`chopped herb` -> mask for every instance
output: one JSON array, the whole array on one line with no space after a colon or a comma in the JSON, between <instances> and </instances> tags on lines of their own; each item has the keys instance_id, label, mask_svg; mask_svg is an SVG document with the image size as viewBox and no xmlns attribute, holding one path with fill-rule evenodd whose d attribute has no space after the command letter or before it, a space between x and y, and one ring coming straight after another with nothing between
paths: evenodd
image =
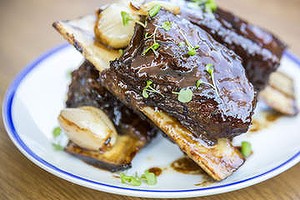
<instances>
[{"instance_id":1,"label":"chopped herb","mask_svg":"<svg viewBox=\"0 0 300 200\"><path fill-rule=\"evenodd\" d=\"M149 50L152 50L156 55L157 52L156 51L160 46L160 44L156 42L154 43L149 47L142 53L143 56L147 54Z\"/></svg>"},{"instance_id":2,"label":"chopped herb","mask_svg":"<svg viewBox=\"0 0 300 200\"><path fill-rule=\"evenodd\" d=\"M169 31L172 27L172 23L169 21L165 21L164 23L163 21L162 27L165 31Z\"/></svg>"},{"instance_id":3,"label":"chopped herb","mask_svg":"<svg viewBox=\"0 0 300 200\"><path fill-rule=\"evenodd\" d=\"M159 94L163 97L165 96L159 92L159 91L155 89L151 86L153 82L151 80L147 80L146 82L146 86L144 88L142 92L142 96L145 98L148 98L149 96L149 92L151 93L155 93Z\"/></svg>"},{"instance_id":4,"label":"chopped herb","mask_svg":"<svg viewBox=\"0 0 300 200\"><path fill-rule=\"evenodd\" d=\"M191 101L193 96L193 93L191 89L187 88L184 88L182 89L178 92L173 92L173 94L178 94L178 101L182 102L183 103L187 103Z\"/></svg>"},{"instance_id":5,"label":"chopped herb","mask_svg":"<svg viewBox=\"0 0 300 200\"><path fill-rule=\"evenodd\" d=\"M52 132L54 138L56 138L61 135L61 128L59 127L55 127Z\"/></svg>"},{"instance_id":6,"label":"chopped herb","mask_svg":"<svg viewBox=\"0 0 300 200\"><path fill-rule=\"evenodd\" d=\"M242 153L244 157L249 157L251 155L252 149L251 144L249 142L243 141L241 144L241 153Z\"/></svg>"},{"instance_id":7,"label":"chopped herb","mask_svg":"<svg viewBox=\"0 0 300 200\"><path fill-rule=\"evenodd\" d=\"M53 148L58 151L62 151L64 148L64 147L57 143L52 143Z\"/></svg>"},{"instance_id":8,"label":"chopped herb","mask_svg":"<svg viewBox=\"0 0 300 200\"><path fill-rule=\"evenodd\" d=\"M139 21L134 19L130 14L124 11L121 11L122 22L124 26L128 25L129 21L134 21L134 22L139 24L140 25L145 28L146 26L146 25Z\"/></svg>"},{"instance_id":9,"label":"chopped herb","mask_svg":"<svg viewBox=\"0 0 300 200\"><path fill-rule=\"evenodd\" d=\"M124 49L119 49L119 54L122 56L124 53Z\"/></svg>"},{"instance_id":10,"label":"chopped herb","mask_svg":"<svg viewBox=\"0 0 300 200\"><path fill-rule=\"evenodd\" d=\"M150 49L151 50L152 50L156 57L157 55L158 57L158 53L156 51L160 46L160 44L156 42L156 34L158 27L156 27L153 33L154 34L149 35L149 33L146 33L145 35L145 39L148 39L153 37L153 44L151 46L144 50L144 53L143 51L142 56L146 55Z\"/></svg>"},{"instance_id":11,"label":"chopped herb","mask_svg":"<svg viewBox=\"0 0 300 200\"><path fill-rule=\"evenodd\" d=\"M197 80L196 83L196 88L198 89L203 82L202 80Z\"/></svg>"},{"instance_id":12,"label":"chopped herb","mask_svg":"<svg viewBox=\"0 0 300 200\"><path fill-rule=\"evenodd\" d=\"M217 8L217 4L216 4L215 0L192 0L188 5L188 7L193 8L198 8L202 9L206 12L215 12Z\"/></svg>"},{"instance_id":13,"label":"chopped herb","mask_svg":"<svg viewBox=\"0 0 300 200\"><path fill-rule=\"evenodd\" d=\"M123 173L120 174L121 183L125 183L133 186L140 186L141 184L142 183L140 178L136 176L128 176Z\"/></svg>"},{"instance_id":14,"label":"chopped herb","mask_svg":"<svg viewBox=\"0 0 300 200\"><path fill-rule=\"evenodd\" d=\"M146 32L144 37L146 38L144 39L147 39L152 37L153 36L148 34L150 33Z\"/></svg>"},{"instance_id":15,"label":"chopped herb","mask_svg":"<svg viewBox=\"0 0 300 200\"><path fill-rule=\"evenodd\" d=\"M199 45L193 46L189 41L185 35L180 29L179 31L181 35L182 35L185 40L185 42L188 47L188 54L189 56L193 56L196 55L196 51L199 47Z\"/></svg>"},{"instance_id":16,"label":"chopped herb","mask_svg":"<svg viewBox=\"0 0 300 200\"><path fill-rule=\"evenodd\" d=\"M157 179L155 174L146 170L141 176L140 178L137 174L136 172L135 176L130 176L123 174L125 173L120 173L120 175L121 183L126 184L128 184L134 186L140 186L142 183L142 181L149 185L155 185L157 183Z\"/></svg>"},{"instance_id":17,"label":"chopped herb","mask_svg":"<svg viewBox=\"0 0 300 200\"><path fill-rule=\"evenodd\" d=\"M205 4L205 11L208 12L215 12L217 8L217 4L216 4L215 0L207 0Z\"/></svg>"},{"instance_id":18,"label":"chopped herb","mask_svg":"<svg viewBox=\"0 0 300 200\"><path fill-rule=\"evenodd\" d=\"M124 11L121 11L122 22L124 26L128 25L129 21L132 21L133 19L130 14Z\"/></svg>"},{"instance_id":19,"label":"chopped herb","mask_svg":"<svg viewBox=\"0 0 300 200\"><path fill-rule=\"evenodd\" d=\"M215 90L218 96L219 96L218 90L215 83L214 74L214 69L213 64L210 63L206 65L206 70L211 77L213 85L213 87Z\"/></svg>"},{"instance_id":20,"label":"chopped herb","mask_svg":"<svg viewBox=\"0 0 300 200\"><path fill-rule=\"evenodd\" d=\"M196 47L188 47L188 55L193 56L196 54L196 51L199 47L199 45L194 46Z\"/></svg>"},{"instance_id":21,"label":"chopped herb","mask_svg":"<svg viewBox=\"0 0 300 200\"><path fill-rule=\"evenodd\" d=\"M155 17L157 15L161 8L161 5L157 4L155 5L150 9L148 13L150 17Z\"/></svg>"},{"instance_id":22,"label":"chopped herb","mask_svg":"<svg viewBox=\"0 0 300 200\"><path fill-rule=\"evenodd\" d=\"M157 182L157 178L155 174L147 170L143 173L145 174L142 174L141 179L147 181L145 182L149 185L155 185Z\"/></svg>"},{"instance_id":23,"label":"chopped herb","mask_svg":"<svg viewBox=\"0 0 300 200\"><path fill-rule=\"evenodd\" d=\"M183 42L181 42L177 45L180 47L185 47L185 43Z\"/></svg>"}]
</instances>

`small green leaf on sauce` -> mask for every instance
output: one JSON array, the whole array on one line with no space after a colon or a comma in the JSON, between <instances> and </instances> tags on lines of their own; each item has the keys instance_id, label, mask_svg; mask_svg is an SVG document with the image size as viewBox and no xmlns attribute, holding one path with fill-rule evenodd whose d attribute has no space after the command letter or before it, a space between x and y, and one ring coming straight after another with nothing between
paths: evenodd
<instances>
[{"instance_id":1,"label":"small green leaf on sauce","mask_svg":"<svg viewBox=\"0 0 300 200\"><path fill-rule=\"evenodd\" d=\"M173 94L177 94L178 96L178 101L182 102L183 103L187 103L191 101L193 96L193 93L191 89L187 88L184 88L182 89L178 92L173 92Z\"/></svg>"},{"instance_id":2,"label":"small green leaf on sauce","mask_svg":"<svg viewBox=\"0 0 300 200\"><path fill-rule=\"evenodd\" d=\"M142 53L143 57L145 55L151 50L154 52L152 53L156 53L156 51L160 46L160 44L156 42L154 43L149 47Z\"/></svg>"},{"instance_id":3,"label":"small green leaf on sauce","mask_svg":"<svg viewBox=\"0 0 300 200\"><path fill-rule=\"evenodd\" d=\"M165 31L169 31L172 27L172 23L169 21L165 21L164 23L163 21L162 27Z\"/></svg>"}]
</instances>

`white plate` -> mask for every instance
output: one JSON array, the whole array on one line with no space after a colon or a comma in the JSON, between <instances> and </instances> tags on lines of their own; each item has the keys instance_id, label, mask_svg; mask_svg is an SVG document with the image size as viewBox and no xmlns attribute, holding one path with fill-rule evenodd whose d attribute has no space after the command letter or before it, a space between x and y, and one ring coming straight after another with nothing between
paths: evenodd
<instances>
[{"instance_id":1,"label":"white plate","mask_svg":"<svg viewBox=\"0 0 300 200\"><path fill-rule=\"evenodd\" d=\"M74 183L97 190L124 195L147 197L173 198L203 196L227 192L243 188L263 181L281 173L299 162L300 158L300 116L291 118L285 117L281 118L269 127L256 133L245 134L234 139L234 143L239 144L243 139L252 143L254 153L239 170L230 177L218 183L214 183L205 187L195 186L202 181L201 175L188 175L175 172L169 166L171 162L183 155L176 146L160 136L153 141L136 156L133 162L133 168L128 171L129 175L135 172L142 172L151 167L167 168L158 179L158 184L154 186L143 185L136 187L121 184L119 179L114 177L112 173L92 167L62 151L55 151L51 145L52 139L52 129L58 125L56 118L59 112L63 108L68 84L70 80L68 73L79 66L83 58L72 46L63 45L48 52L24 69L14 81L8 90L3 105L3 117L6 128L11 139L22 153L33 162L50 173ZM294 56L287 52L283 58L281 68L296 80L297 94L300 94L300 61Z\"/></svg>"}]
</instances>

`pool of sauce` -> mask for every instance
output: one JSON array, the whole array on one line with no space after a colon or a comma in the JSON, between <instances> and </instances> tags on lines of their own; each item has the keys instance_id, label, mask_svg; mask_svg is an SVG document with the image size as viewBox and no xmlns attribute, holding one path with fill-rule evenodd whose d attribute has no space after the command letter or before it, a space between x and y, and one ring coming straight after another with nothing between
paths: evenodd
<instances>
[{"instance_id":1,"label":"pool of sauce","mask_svg":"<svg viewBox=\"0 0 300 200\"><path fill-rule=\"evenodd\" d=\"M194 161L187 157L182 157L176 160L171 163L171 168L178 172L186 174L205 174L205 173Z\"/></svg>"},{"instance_id":2,"label":"pool of sauce","mask_svg":"<svg viewBox=\"0 0 300 200\"><path fill-rule=\"evenodd\" d=\"M200 168L194 161L189 158L185 156L176 160L171 163L171 168L178 172L186 174L201 175L202 179L202 181L193 185L197 186L204 187L214 183L216 182L208 175L207 175L205 171Z\"/></svg>"},{"instance_id":3,"label":"pool of sauce","mask_svg":"<svg viewBox=\"0 0 300 200\"><path fill-rule=\"evenodd\" d=\"M147 170L152 173L153 173L157 176L161 175L162 171L162 169L158 167L153 167Z\"/></svg>"},{"instance_id":4,"label":"pool of sauce","mask_svg":"<svg viewBox=\"0 0 300 200\"><path fill-rule=\"evenodd\" d=\"M248 132L252 132L251 133L260 131L269 127L275 122L279 119L285 115L282 114L271 110L269 111L264 111L260 114L259 118L255 118L252 120L252 124Z\"/></svg>"}]
</instances>

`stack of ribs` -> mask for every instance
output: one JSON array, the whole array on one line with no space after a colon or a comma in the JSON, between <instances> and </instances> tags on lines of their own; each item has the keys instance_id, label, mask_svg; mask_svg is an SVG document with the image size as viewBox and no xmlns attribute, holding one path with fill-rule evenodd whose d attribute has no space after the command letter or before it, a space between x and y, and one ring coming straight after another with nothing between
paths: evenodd
<instances>
[{"instance_id":1,"label":"stack of ribs","mask_svg":"<svg viewBox=\"0 0 300 200\"><path fill-rule=\"evenodd\" d=\"M147 22L145 28L136 24L133 38L121 57L117 58L106 56L106 59L112 60L110 64L99 60L95 55L100 55L103 47L95 44L93 25L97 17L91 16L71 21L63 21L54 23L54 27L89 60L77 73L73 72L73 81L70 88L67 106L72 107L84 105L89 105L104 109L118 128L119 121L111 110L124 110L134 121L124 122L139 133L134 137L141 137L144 143L140 148L150 141L155 131L154 124L186 154L216 180L222 180L230 175L243 164L244 158L236 148L232 146L230 140L234 137L246 132L251 124L251 118L257 102L257 94L267 85L270 74L278 68L285 45L270 33L256 26L251 25L230 13L219 8L213 13L205 13L200 9L191 9L186 6L188 2L180 1L181 13L176 15L163 9L154 17L143 18ZM73 86L80 80L84 82L88 77L83 75L90 70L94 71L94 79L95 89L87 95L83 92L75 95L78 86ZM184 103L178 100L178 92L182 89L188 89L192 91L192 100ZM156 92L150 92L146 98L142 94L147 84L149 80ZM188 55L187 44L197 47L195 55ZM161 27L165 21L169 21L173 24L171 30L166 30ZM206 67L213 66L214 76L208 73ZM147 50L155 42L159 43L159 48ZM68 148L74 144L69 144L66 150L74 154L81 154ZM197 85L198 79L203 83L210 83ZM78 96L83 96L82 100L77 101ZM117 170L123 169L118 166ZM88 100L84 99L90 96Z\"/></svg>"}]
</instances>

